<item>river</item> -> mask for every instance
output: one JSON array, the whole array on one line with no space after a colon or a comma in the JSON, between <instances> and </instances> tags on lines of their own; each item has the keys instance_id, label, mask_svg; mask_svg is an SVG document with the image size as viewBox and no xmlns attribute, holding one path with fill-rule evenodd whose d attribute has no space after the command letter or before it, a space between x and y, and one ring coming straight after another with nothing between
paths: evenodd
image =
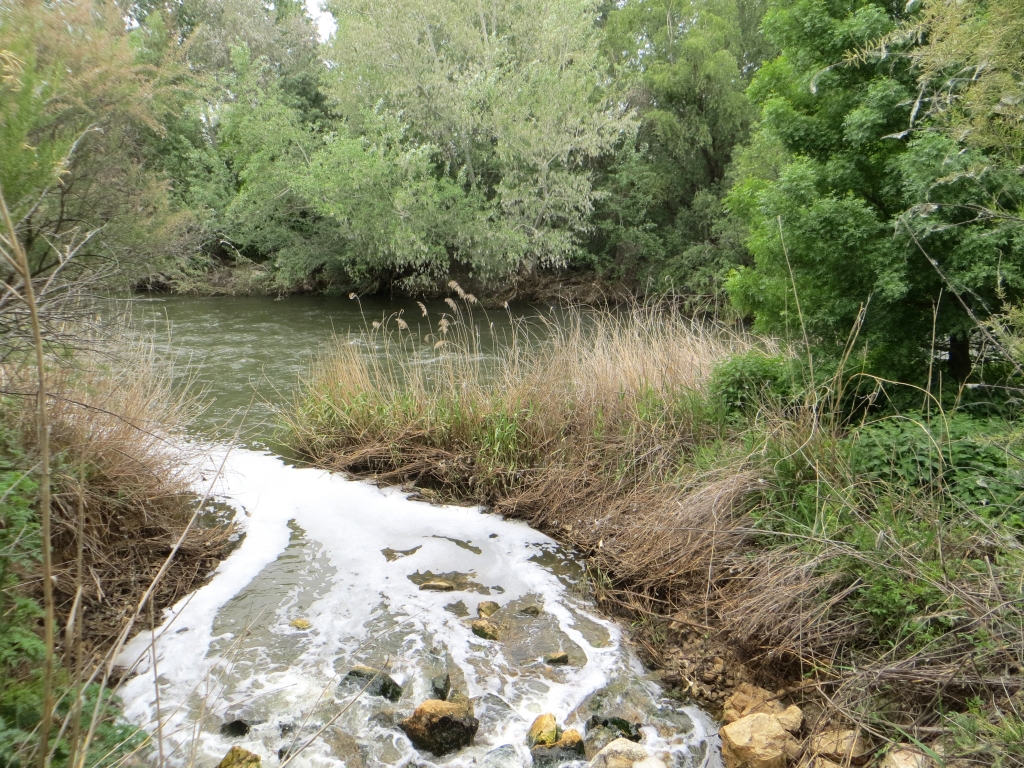
<instances>
[{"instance_id":1,"label":"river","mask_svg":"<svg viewBox=\"0 0 1024 768\"><path fill-rule=\"evenodd\" d=\"M233 745L260 755L264 766L371 768L375 766L517 768L531 764L526 732L537 715L551 712L562 726L584 732L596 721L618 718L635 726L642 745L669 768L719 767L716 726L702 710L668 699L641 666L624 629L602 616L588 596L582 566L553 540L518 522L504 520L475 507L437 506L409 500L396 488L383 489L292 461L276 439L273 403L286 401L315 352L337 334L377 355L362 329L374 319L400 311L411 325L421 310L417 305L318 297L264 298L157 297L138 302L133 313L161 346L198 366L197 378L211 404L187 440L205 447L198 493L209 493L209 511L235 519L240 541L204 586L165 613L162 625L133 639L120 660L135 669L120 690L128 718L159 738L158 756L168 765L213 768ZM452 688L471 698L479 725L474 744L439 758L416 748L397 725L447 677ZM347 674L357 664L385 670L401 690L389 697L359 693L362 684ZM469 627L481 601L498 602L499 641L480 638ZM479 317L490 339L509 327L508 312ZM546 663L556 653L566 653L569 664ZM440 581L448 592L420 588Z\"/></svg>"}]
</instances>

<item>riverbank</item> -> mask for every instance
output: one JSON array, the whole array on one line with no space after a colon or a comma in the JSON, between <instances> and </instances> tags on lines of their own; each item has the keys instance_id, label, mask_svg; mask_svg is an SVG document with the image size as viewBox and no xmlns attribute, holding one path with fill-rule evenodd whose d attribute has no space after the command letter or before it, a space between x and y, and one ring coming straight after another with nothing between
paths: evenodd
<instances>
[{"instance_id":1,"label":"riverbank","mask_svg":"<svg viewBox=\"0 0 1024 768\"><path fill-rule=\"evenodd\" d=\"M546 342L510 344L494 361L485 363L460 318L473 307L467 296L446 315L429 319L437 331L421 339L397 316L375 327L375 343L413 352L428 346L443 353L436 365L381 363L342 343L321 359L296 403L290 422L293 445L321 466L416 489L423 499L480 502L502 515L522 519L579 550L588 560L598 599L631 617L637 637L682 692L721 710L726 694L741 682L757 682L804 710L801 760L811 760L815 734L843 727L859 732L879 761L894 744L916 744L931 753L1001 765L1019 765L1021 717L1015 707L1021 685L1021 546L1017 536L1022 469L1014 449L1020 433L1014 422L942 410L922 395L920 410L877 409L854 420L844 417L844 380L820 381L773 345L720 328L701 328L660 309L593 317L545 329Z\"/></svg>"},{"instance_id":2,"label":"riverbank","mask_svg":"<svg viewBox=\"0 0 1024 768\"><path fill-rule=\"evenodd\" d=\"M297 282L283 281L267 264L237 259L229 262L215 262L200 270L176 275L154 276L136 285L138 291L200 297L272 296L277 297L308 294L319 295L348 295L354 288L359 295L410 296L398 283L391 285L375 282L369 285L344 287L313 278ZM542 270L510 277L501 284L479 283L466 275L457 275L457 281L468 293L479 295L486 306L497 307L513 302L594 306L616 305L633 302L644 293L644 287L631 279L610 280L592 270ZM424 299L444 298L451 293L451 277L445 276L430 287L421 286L412 296ZM702 301L701 297L694 297L695 302Z\"/></svg>"},{"instance_id":3,"label":"riverbank","mask_svg":"<svg viewBox=\"0 0 1024 768\"><path fill-rule=\"evenodd\" d=\"M174 372L157 360L151 349L125 341L94 353L84 352L54 362L47 372L52 484L52 579L57 630L54 660L57 704L50 747L54 764L70 764L85 751L87 766L116 765L145 744L147 737L120 720L117 700L111 698L111 661L127 636L150 627L165 609L189 593L211 573L228 547L229 527L192 525L196 504L193 476L173 438L197 412L197 403L172 384ZM40 525L38 511L39 473L34 372L8 360L0 369L3 393L0 406L0 648L0 760L12 765L29 763L37 746L44 693L40 665L45 653L39 630L43 609Z\"/></svg>"}]
</instances>

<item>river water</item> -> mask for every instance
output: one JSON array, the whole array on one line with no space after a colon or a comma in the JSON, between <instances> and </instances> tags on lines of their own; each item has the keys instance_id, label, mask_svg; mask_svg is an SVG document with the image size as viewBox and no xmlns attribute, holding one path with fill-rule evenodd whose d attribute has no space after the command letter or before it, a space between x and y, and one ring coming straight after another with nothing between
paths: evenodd
<instances>
[{"instance_id":1,"label":"river water","mask_svg":"<svg viewBox=\"0 0 1024 768\"><path fill-rule=\"evenodd\" d=\"M174 297L140 301L134 312L142 327L199 367L198 378L212 404L188 440L204 446L199 494L209 493L209 512L236 521L240 541L204 586L165 613L162 625L133 639L120 660L134 670L119 690L129 718L158 738L157 758L169 765L213 768L232 745L260 754L264 767L369 768L376 766L516 768L531 765L525 734L536 715L552 712L562 726L585 732L591 719L621 718L638 726L642 744L670 768L719 767L716 725L699 709L667 699L641 666L623 629L600 615L588 596L583 571L572 555L541 533L473 507L435 506L409 500L396 488L383 489L288 460L274 437L272 404L286 401L315 352L336 333L378 355L362 330L372 320L400 310L411 325L420 307L316 297L199 299ZM473 745L440 758L416 749L397 726L446 674L453 688L471 698L480 725ZM396 700L360 693L360 684L345 676L357 664L385 670L402 689ZM481 639L469 629L481 600L498 602L499 641ZM480 320L500 337L508 314ZM452 591L422 590L422 584L444 579ZM549 665L545 655L566 652L569 665Z\"/></svg>"}]
</instances>

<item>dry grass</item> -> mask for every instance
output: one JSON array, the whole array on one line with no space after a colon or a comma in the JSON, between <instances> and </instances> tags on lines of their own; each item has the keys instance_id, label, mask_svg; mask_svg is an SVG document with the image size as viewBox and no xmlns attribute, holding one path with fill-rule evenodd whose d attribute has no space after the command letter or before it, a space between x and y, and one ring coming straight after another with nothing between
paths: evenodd
<instances>
[{"instance_id":1,"label":"dry grass","mask_svg":"<svg viewBox=\"0 0 1024 768\"><path fill-rule=\"evenodd\" d=\"M177 378L147 345L123 341L106 347L106 354L80 354L48 371L54 486L53 529L54 585L58 616L68 617L80 583L82 594L78 615L86 645L100 652L119 634L136 604L194 513L193 474L182 443L174 438L198 412L198 402L182 387L171 384ZM224 549L227 533L224 528L192 530L154 596L156 613L184 596L211 571ZM28 396L24 369L9 363L0 369L6 400L4 415L9 427L21 433L22 443L31 455L35 439L33 421L34 396Z\"/></svg>"},{"instance_id":2,"label":"dry grass","mask_svg":"<svg viewBox=\"0 0 1024 768\"><path fill-rule=\"evenodd\" d=\"M524 329L494 355L485 354L461 306L453 303L433 336L418 339L399 316L368 328L370 341L385 354L373 357L351 339L341 339L317 363L289 419L294 445L322 466L371 475L386 483L414 483L427 498L459 499L487 504L503 515L520 518L580 550L597 576L600 597L629 606L652 638L711 637L723 643L774 687L789 686L795 701L816 703L818 728L830 722L854 723L881 743L959 733L950 749L1016 764L1019 752L990 745L1012 742L1024 669L1024 603L1019 575L1024 569L1024 552L1015 528L967 507L940 475L924 486L860 475L849 465L857 428L848 429L836 409L840 381L827 383L786 404L770 397L744 412L728 412L709 389L716 364L755 348L753 340L724 328L695 326L677 315L647 308L619 315L574 313L532 337ZM990 741L972 746L961 737L972 727Z\"/></svg>"}]
</instances>

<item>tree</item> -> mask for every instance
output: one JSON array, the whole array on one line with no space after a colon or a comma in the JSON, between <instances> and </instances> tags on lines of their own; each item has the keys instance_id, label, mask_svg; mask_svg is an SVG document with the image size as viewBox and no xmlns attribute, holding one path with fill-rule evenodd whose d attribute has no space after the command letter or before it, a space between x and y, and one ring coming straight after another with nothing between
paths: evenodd
<instances>
[{"instance_id":1,"label":"tree","mask_svg":"<svg viewBox=\"0 0 1024 768\"><path fill-rule=\"evenodd\" d=\"M759 163L755 156L744 160L749 167L772 168L767 173L749 172L737 181L728 198L729 207L749 228L748 246L754 256L755 268L738 270L729 280L728 291L739 309L755 316L758 329L795 336L804 332L822 354L838 355L866 306L860 335L869 369L887 375L922 380L932 346L946 347L949 374L962 381L970 370L969 335L977 318L987 316L999 292L1024 290L1024 276L1017 239L1007 230L999 234L971 220L970 203L998 194L1014 198L1016 181L1007 177L973 178L966 172L975 159L953 140L918 125L920 87L912 53L920 38L911 38L896 52L878 46L910 21L902 6L879 2L836 3L823 0L780 0L765 17L765 30L782 52L756 75L749 92L761 107L761 123L748 154L781 153L782 163Z\"/></svg>"},{"instance_id":2,"label":"tree","mask_svg":"<svg viewBox=\"0 0 1024 768\"><path fill-rule=\"evenodd\" d=\"M688 293L715 293L726 267L735 264L743 249L723 226L720 200L723 182L735 147L746 138L755 110L744 94L749 76L755 72L765 51L764 37L756 30L763 4L744 0L631 0L610 11L605 29L604 49L626 99L643 118L637 140L623 144L600 184L605 195L596 212L598 231L593 243L600 265L611 275L625 276L630 271L636 281L653 279L658 286Z\"/></svg>"},{"instance_id":3,"label":"tree","mask_svg":"<svg viewBox=\"0 0 1024 768\"><path fill-rule=\"evenodd\" d=\"M429 152L437 173L461 191L458 218L471 234L445 244L453 260L476 277L494 280L522 270L564 266L583 256L581 242L588 229L596 195L588 164L634 133L636 123L626 109L608 97L595 24L598 9L585 2L462 3L449 0L415 0L401 3L362 0L329 5L339 25L331 48L333 93L345 118L359 130L388 114L406 125L406 141Z\"/></svg>"}]
</instances>

